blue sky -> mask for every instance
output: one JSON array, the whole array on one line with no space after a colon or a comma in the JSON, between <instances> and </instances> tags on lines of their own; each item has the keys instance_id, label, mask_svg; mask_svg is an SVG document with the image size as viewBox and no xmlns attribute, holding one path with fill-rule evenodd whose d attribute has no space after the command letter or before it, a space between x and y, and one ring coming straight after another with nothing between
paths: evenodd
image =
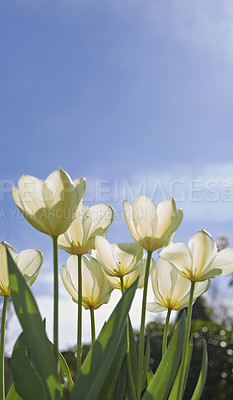
<instances>
[{"instance_id":1,"label":"blue sky","mask_svg":"<svg viewBox=\"0 0 233 400\"><path fill-rule=\"evenodd\" d=\"M220 233L227 233L233 246L233 141L232 137L233 117L232 109L233 97L233 6L231 1L187 0L160 1L156 0L100 0L32 1L0 0L0 49L1 53L0 74L1 78L0 107L1 154L0 161L0 232L2 238L10 243L19 251L25 248L40 248L46 257L41 282L37 281L34 291L39 296L46 296L44 308L49 300L49 275L51 270L52 248L48 238L35 230L20 216L12 200L10 190L22 174L30 174L44 179L61 165L74 179L83 176L87 178L86 200L89 205L99 202L108 202L115 208L116 218L109 232L109 240L117 242L132 240L122 216L122 202L126 197L131 201L140 192L154 198L155 203L173 195L184 210L184 220L176 235L175 240L185 241L199 229L206 228L216 240ZM65 263L66 255L61 252L60 261Z\"/></svg>"}]
</instances>

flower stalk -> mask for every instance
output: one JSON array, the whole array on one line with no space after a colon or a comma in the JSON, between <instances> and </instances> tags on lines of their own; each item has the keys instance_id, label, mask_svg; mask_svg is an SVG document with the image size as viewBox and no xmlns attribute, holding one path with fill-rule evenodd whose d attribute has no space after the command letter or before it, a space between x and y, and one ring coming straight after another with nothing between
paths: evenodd
<instances>
[{"instance_id":1,"label":"flower stalk","mask_svg":"<svg viewBox=\"0 0 233 400\"><path fill-rule=\"evenodd\" d=\"M179 386L177 400L182 400L184 388L185 368L189 339L191 327L192 309L194 293L195 285L196 281L191 281L191 285L189 301L188 309L187 313L187 317L185 334L183 351L182 355L181 366L181 370Z\"/></svg>"},{"instance_id":2,"label":"flower stalk","mask_svg":"<svg viewBox=\"0 0 233 400\"><path fill-rule=\"evenodd\" d=\"M6 319L7 305L9 296L4 296L3 308L2 312L1 329L1 337L0 356L0 400L5 400L5 383L4 364L4 357L5 337L5 331Z\"/></svg>"},{"instance_id":3,"label":"flower stalk","mask_svg":"<svg viewBox=\"0 0 233 400\"><path fill-rule=\"evenodd\" d=\"M120 276L121 290L123 296L125 290L124 285L124 280L123 276Z\"/></svg>"},{"instance_id":4,"label":"flower stalk","mask_svg":"<svg viewBox=\"0 0 233 400\"><path fill-rule=\"evenodd\" d=\"M58 298L59 294L58 283L58 254L57 237L53 237L53 243L54 263L54 324L53 328L54 338L54 348L56 361L58 362Z\"/></svg>"},{"instance_id":5,"label":"flower stalk","mask_svg":"<svg viewBox=\"0 0 233 400\"><path fill-rule=\"evenodd\" d=\"M90 306L90 310L91 324L91 329L92 343L93 346L93 342L94 343L96 338L95 327L95 323L94 308L93 306Z\"/></svg>"},{"instance_id":6,"label":"flower stalk","mask_svg":"<svg viewBox=\"0 0 233 400\"><path fill-rule=\"evenodd\" d=\"M76 371L76 375L78 375L80 371L81 367L82 355L82 264L81 266L82 260L82 256L80 253L78 256L77 254L78 260L78 317L77 338L77 350Z\"/></svg>"},{"instance_id":7,"label":"flower stalk","mask_svg":"<svg viewBox=\"0 0 233 400\"><path fill-rule=\"evenodd\" d=\"M127 349L126 353L127 363L127 367L129 382L129 388L132 398L132 400L136 400L136 394L135 387L133 379L132 368L131 364L130 349L130 338L129 333L130 325L129 327L130 322L129 317L128 315L127 322ZM122 295L122 297L125 291L124 282L124 277L122 276L120 276L121 289Z\"/></svg>"},{"instance_id":8,"label":"flower stalk","mask_svg":"<svg viewBox=\"0 0 233 400\"><path fill-rule=\"evenodd\" d=\"M144 348L145 325L146 306L146 302L148 286L149 273L150 269L150 264L152 255L152 251L148 251L147 261L145 274L144 285L143 297L142 304L141 325L140 327L139 344L138 360L137 387L137 396L140 400L142 381L143 362Z\"/></svg>"},{"instance_id":9,"label":"flower stalk","mask_svg":"<svg viewBox=\"0 0 233 400\"><path fill-rule=\"evenodd\" d=\"M162 357L163 357L166 351L167 345L167 338L169 323L172 309L170 308L168 308L167 313L166 320L164 328L163 336L162 351Z\"/></svg>"}]
</instances>

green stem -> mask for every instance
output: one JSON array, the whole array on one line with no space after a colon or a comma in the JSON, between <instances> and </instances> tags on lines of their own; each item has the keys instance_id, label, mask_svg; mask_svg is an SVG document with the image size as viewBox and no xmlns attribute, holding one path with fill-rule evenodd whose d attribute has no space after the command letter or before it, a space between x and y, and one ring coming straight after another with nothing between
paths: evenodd
<instances>
[{"instance_id":1,"label":"green stem","mask_svg":"<svg viewBox=\"0 0 233 400\"><path fill-rule=\"evenodd\" d=\"M77 351L76 370L76 375L78 375L80 371L81 367L82 355L82 265L81 267L82 260L82 256L80 253L78 256L78 319L77 338Z\"/></svg>"},{"instance_id":2,"label":"green stem","mask_svg":"<svg viewBox=\"0 0 233 400\"><path fill-rule=\"evenodd\" d=\"M138 362L137 383L137 396L139 400L140 398L142 387L142 382L143 366L144 346L145 324L146 306L147 292L150 267L150 263L152 254L152 251L148 251L147 261L145 274L144 283L144 287L142 305L141 323L140 330L139 341Z\"/></svg>"},{"instance_id":3,"label":"green stem","mask_svg":"<svg viewBox=\"0 0 233 400\"><path fill-rule=\"evenodd\" d=\"M90 306L90 310L91 324L91 329L92 341L92 345L95 341L96 336L95 331L95 323L94 310L94 306Z\"/></svg>"},{"instance_id":4,"label":"green stem","mask_svg":"<svg viewBox=\"0 0 233 400\"><path fill-rule=\"evenodd\" d=\"M129 382L129 387L130 393L132 400L136 400L137 399L136 392L136 386L134 382L132 371L131 359L130 352L130 346L129 325L130 321L128 315L127 322L127 351L126 355L127 359L127 366Z\"/></svg>"},{"instance_id":5,"label":"green stem","mask_svg":"<svg viewBox=\"0 0 233 400\"><path fill-rule=\"evenodd\" d=\"M8 296L4 296L3 308L2 312L1 327L1 338L0 357L0 400L5 400L5 384L4 365L4 353L5 337L5 333L6 315L8 299L9 298Z\"/></svg>"},{"instance_id":6,"label":"green stem","mask_svg":"<svg viewBox=\"0 0 233 400\"><path fill-rule=\"evenodd\" d=\"M126 354L127 360L127 366L129 382L129 388L132 399L132 400L136 400L136 397L135 386L133 378L131 362L130 351L130 343L129 330L129 326L130 320L129 322L129 317L128 315L127 322L127 350ZM122 297L125 291L124 283L124 279L123 276L120 276L121 287Z\"/></svg>"},{"instance_id":7,"label":"green stem","mask_svg":"<svg viewBox=\"0 0 233 400\"><path fill-rule=\"evenodd\" d=\"M120 276L121 288L122 295L123 295L125 290L124 285L124 281L123 276Z\"/></svg>"},{"instance_id":8,"label":"green stem","mask_svg":"<svg viewBox=\"0 0 233 400\"><path fill-rule=\"evenodd\" d=\"M169 323L170 319L171 311L173 309L169 308L168 308L166 320L164 328L163 336L162 353L162 357L164 356L167 346L167 336Z\"/></svg>"},{"instance_id":9,"label":"green stem","mask_svg":"<svg viewBox=\"0 0 233 400\"><path fill-rule=\"evenodd\" d=\"M184 389L185 369L185 365L187 356L187 352L189 343L189 339L191 327L192 310L194 291L195 285L195 281L191 281L191 285L189 301L188 308L186 326L183 351L182 355L180 379L179 384L178 394L177 398L178 400L182 400Z\"/></svg>"},{"instance_id":10,"label":"green stem","mask_svg":"<svg viewBox=\"0 0 233 400\"><path fill-rule=\"evenodd\" d=\"M53 243L54 263L54 323L53 327L54 339L54 348L56 361L58 362L58 296L59 296L58 292L59 288L58 287L59 283L58 278L58 252L57 237L53 237Z\"/></svg>"}]
</instances>

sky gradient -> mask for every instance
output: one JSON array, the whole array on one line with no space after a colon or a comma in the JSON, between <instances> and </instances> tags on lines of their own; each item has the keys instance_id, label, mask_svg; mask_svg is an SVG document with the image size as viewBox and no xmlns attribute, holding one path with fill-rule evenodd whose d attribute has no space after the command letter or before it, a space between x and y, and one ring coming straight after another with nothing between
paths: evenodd
<instances>
[{"instance_id":1,"label":"sky gradient","mask_svg":"<svg viewBox=\"0 0 233 400\"><path fill-rule=\"evenodd\" d=\"M43 269L34 289L41 305L42 313L48 309L48 301L52 305L51 295L52 247L48 237L34 230L16 209L11 194L11 188L23 173L44 179L54 170L61 166L74 178L87 177L87 188L84 199L88 205L104 202L111 204L115 210L115 220L107 236L112 242L133 241L122 214L122 203L125 198L132 202L139 193L149 195L156 203L174 195L178 206L184 209L184 219L175 236L175 241L186 241L198 230L204 228L217 240L218 234L225 233L233 246L233 141L232 137L233 117L232 109L233 97L233 5L231 1L187 0L160 1L156 0L100 0L32 1L0 0L0 46L1 54L0 73L1 79L0 112L1 149L0 166L0 229L2 240L6 240L18 251L27 248L41 248L45 257ZM67 318L67 307L75 307L62 288L61 318ZM64 347L75 338L75 328L71 339L67 332L72 327L65 321L67 328L62 330L61 342ZM219 290L226 292L226 281L220 281ZM64 252L60 252L60 265L68 258Z\"/></svg>"}]
</instances>

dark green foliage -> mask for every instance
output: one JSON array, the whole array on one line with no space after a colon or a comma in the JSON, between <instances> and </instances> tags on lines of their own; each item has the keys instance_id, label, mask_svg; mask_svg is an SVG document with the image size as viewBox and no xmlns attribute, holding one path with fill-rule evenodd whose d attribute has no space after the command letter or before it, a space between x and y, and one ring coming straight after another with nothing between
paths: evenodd
<instances>
[{"instance_id":1,"label":"dark green foliage","mask_svg":"<svg viewBox=\"0 0 233 400\"><path fill-rule=\"evenodd\" d=\"M199 319L205 321L211 321L212 319L211 312L207 306L205 301L203 297L199 297L195 302L193 306L192 315L192 320ZM183 310L180 310L177 315L177 319L179 319L182 314Z\"/></svg>"},{"instance_id":2,"label":"dark green foliage","mask_svg":"<svg viewBox=\"0 0 233 400\"><path fill-rule=\"evenodd\" d=\"M195 320L192 324L192 332L195 332L193 340L194 346L190 372L184 400L190 400L197 382L201 364L202 356L202 342L204 338L207 341L208 355L209 360L207 380L201 400L228 400L233 398L233 325L220 325L215 322L206 322L199 320ZM151 351L150 358L150 366L154 372L161 359L161 349L163 329L163 324L156 322L151 322L147 327L147 333L150 338ZM75 364L76 360L72 351L63 352L63 354L72 372L75 370ZM90 347L87 345L83 347L83 358L86 355ZM173 332L173 326L171 326L170 332ZM10 362L7 358L6 365ZM170 340L171 334L168 335Z\"/></svg>"},{"instance_id":3,"label":"dark green foliage","mask_svg":"<svg viewBox=\"0 0 233 400\"><path fill-rule=\"evenodd\" d=\"M184 400L190 400L196 385L198 378L202 360L202 353L203 339L207 341L208 357L208 370L207 379L204 391L201 398L203 400L228 400L233 398L233 324L228 325L224 324L220 325L213 321L194 320L192 323L193 341L193 352L190 370ZM151 349L150 364L153 371L155 371L161 359L161 349L163 330L163 324L156 322L152 322L147 325L147 334L150 338ZM169 339L174 328L172 324L170 327Z\"/></svg>"},{"instance_id":4,"label":"dark green foliage","mask_svg":"<svg viewBox=\"0 0 233 400\"><path fill-rule=\"evenodd\" d=\"M185 331L185 316L184 314L176 325L173 335L167 349L159 366L149 384L143 397L143 400L155 400L159 398L161 400L165 400L169 394L170 390L171 389L178 369L181 356L184 339Z\"/></svg>"}]
</instances>

